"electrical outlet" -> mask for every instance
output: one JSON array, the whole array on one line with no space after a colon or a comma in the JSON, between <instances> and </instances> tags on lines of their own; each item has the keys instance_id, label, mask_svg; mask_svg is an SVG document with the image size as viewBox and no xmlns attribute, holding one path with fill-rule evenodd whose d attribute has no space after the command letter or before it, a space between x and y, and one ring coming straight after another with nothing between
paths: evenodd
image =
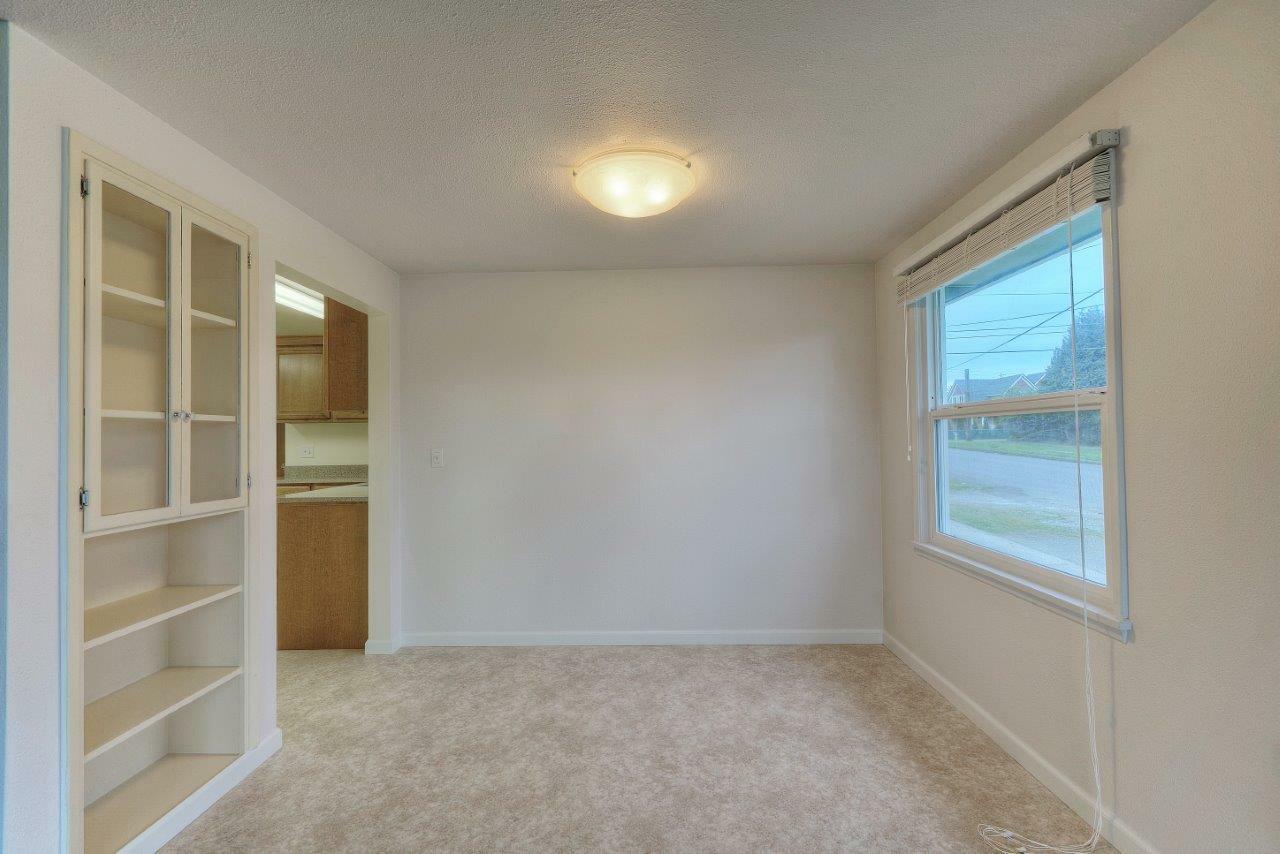
<instances>
[{"instance_id":1,"label":"electrical outlet","mask_svg":"<svg viewBox=\"0 0 1280 854\"><path fill-rule=\"evenodd\" d=\"M313 459L315 456L315 449L313 445L304 445L299 448L300 457L306 459Z\"/></svg>"},{"instance_id":2,"label":"electrical outlet","mask_svg":"<svg viewBox=\"0 0 1280 854\"><path fill-rule=\"evenodd\" d=\"M444 468L444 451L440 448L433 448L430 452L431 468Z\"/></svg>"}]
</instances>

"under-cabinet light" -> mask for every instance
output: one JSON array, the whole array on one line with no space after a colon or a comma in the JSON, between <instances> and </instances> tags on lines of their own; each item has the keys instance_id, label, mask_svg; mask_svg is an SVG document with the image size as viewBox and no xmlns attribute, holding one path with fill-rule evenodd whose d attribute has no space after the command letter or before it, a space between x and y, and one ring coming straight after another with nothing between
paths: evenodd
<instances>
[{"instance_id":1,"label":"under-cabinet light","mask_svg":"<svg viewBox=\"0 0 1280 854\"><path fill-rule=\"evenodd\" d=\"M275 302L284 306L318 318L324 318L324 297L319 293L305 286L277 274L275 285Z\"/></svg>"}]
</instances>

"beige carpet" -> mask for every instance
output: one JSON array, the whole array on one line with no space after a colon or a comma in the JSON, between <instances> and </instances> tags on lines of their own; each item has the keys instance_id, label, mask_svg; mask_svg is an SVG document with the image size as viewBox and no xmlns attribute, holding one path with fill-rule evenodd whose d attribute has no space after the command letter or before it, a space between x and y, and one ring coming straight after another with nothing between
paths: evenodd
<instances>
[{"instance_id":1,"label":"beige carpet","mask_svg":"<svg viewBox=\"0 0 1280 854\"><path fill-rule=\"evenodd\" d=\"M980 822L1004 823L1053 841L1080 841L1089 833L1080 819L887 650L878 646L766 647L419 648L380 658L339 651L280 653L278 715L285 736L282 750L172 842L167 852L658 851L686 852L977 851Z\"/></svg>"}]
</instances>

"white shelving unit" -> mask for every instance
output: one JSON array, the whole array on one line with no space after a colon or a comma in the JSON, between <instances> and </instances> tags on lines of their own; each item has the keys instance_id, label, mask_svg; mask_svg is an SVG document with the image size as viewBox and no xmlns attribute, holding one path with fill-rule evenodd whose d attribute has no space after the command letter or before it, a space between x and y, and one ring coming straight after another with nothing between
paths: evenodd
<instances>
[{"instance_id":1,"label":"white shelving unit","mask_svg":"<svg viewBox=\"0 0 1280 854\"><path fill-rule=\"evenodd\" d=\"M70 187L73 257L73 272L84 284L72 307L74 369L70 386L85 420L72 428L70 502L83 521L71 538L70 650L72 851L116 851L142 836L230 768L250 745L248 662L248 418L250 262L255 235L253 228L74 135Z\"/></svg>"},{"instance_id":2,"label":"white shelving unit","mask_svg":"<svg viewBox=\"0 0 1280 854\"><path fill-rule=\"evenodd\" d=\"M90 761L151 724L163 719L241 674L241 667L167 667L87 705L84 714L84 761Z\"/></svg>"},{"instance_id":3,"label":"white shelving unit","mask_svg":"<svg viewBox=\"0 0 1280 854\"><path fill-rule=\"evenodd\" d=\"M134 596L86 609L84 613L84 645L87 650L240 592L239 585L188 585L160 587Z\"/></svg>"},{"instance_id":4,"label":"white shelving unit","mask_svg":"<svg viewBox=\"0 0 1280 854\"><path fill-rule=\"evenodd\" d=\"M162 757L144 770L98 800L84 812L85 854L117 851L146 828L154 824L230 765L237 756L224 754L169 754Z\"/></svg>"}]
</instances>

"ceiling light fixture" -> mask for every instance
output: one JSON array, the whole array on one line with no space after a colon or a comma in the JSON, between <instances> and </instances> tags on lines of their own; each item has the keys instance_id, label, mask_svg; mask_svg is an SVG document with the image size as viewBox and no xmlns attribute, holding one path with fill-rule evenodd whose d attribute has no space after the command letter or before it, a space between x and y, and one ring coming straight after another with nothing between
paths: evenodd
<instances>
[{"instance_id":1,"label":"ceiling light fixture","mask_svg":"<svg viewBox=\"0 0 1280 854\"><path fill-rule=\"evenodd\" d=\"M312 289L277 274L275 285L275 302L279 304L318 318L324 318L324 299L323 295Z\"/></svg>"},{"instance_id":2,"label":"ceiling light fixture","mask_svg":"<svg viewBox=\"0 0 1280 854\"><path fill-rule=\"evenodd\" d=\"M647 149L618 149L592 157L573 169L573 184L575 191L591 204L602 211L627 218L642 218L662 213L675 207L693 192L695 183L690 162L685 158L665 152Z\"/></svg>"}]
</instances>

